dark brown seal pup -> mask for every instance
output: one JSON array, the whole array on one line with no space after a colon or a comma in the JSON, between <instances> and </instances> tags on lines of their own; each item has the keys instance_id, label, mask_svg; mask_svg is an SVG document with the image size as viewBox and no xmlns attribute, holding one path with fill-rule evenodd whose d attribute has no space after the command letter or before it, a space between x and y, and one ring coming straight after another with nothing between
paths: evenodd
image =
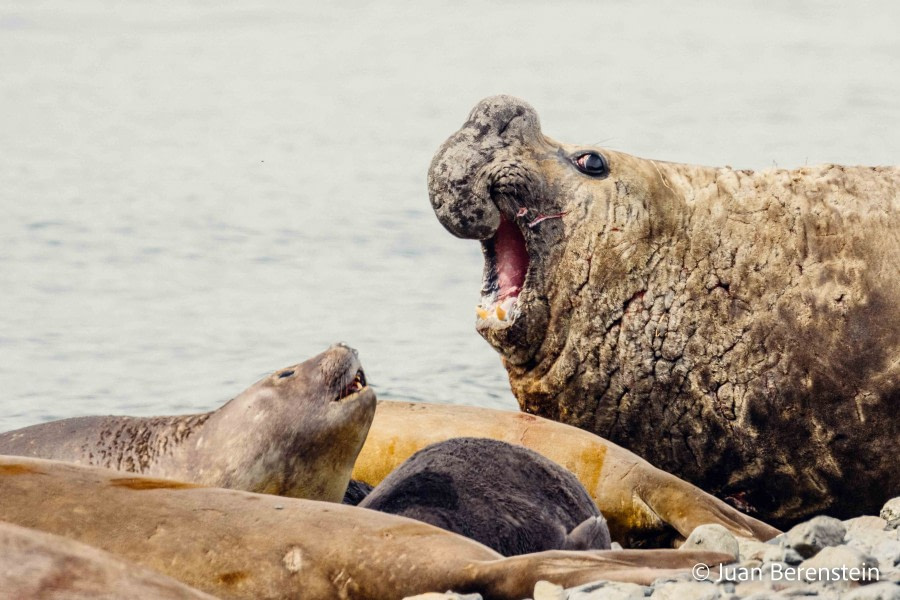
<instances>
[{"instance_id":1,"label":"dark brown seal pup","mask_svg":"<svg viewBox=\"0 0 900 600\"><path fill-rule=\"evenodd\" d=\"M302 363L279 370L261 380L217 410L206 414L165 417L85 417L61 420L0 434L0 454L27 456L59 460L193 482L211 486L337 502L341 502L355 460L366 437L375 409L375 394L367 385L356 351L341 343Z\"/></svg>"},{"instance_id":2,"label":"dark brown seal pup","mask_svg":"<svg viewBox=\"0 0 900 600\"><path fill-rule=\"evenodd\" d=\"M358 506L419 520L478 541L505 556L510 556L555 549L584 550L610 548L610 533L605 521L587 492L572 473L537 453L524 447L486 438L455 438L426 447L414 454L375 488Z\"/></svg>"},{"instance_id":3,"label":"dark brown seal pup","mask_svg":"<svg viewBox=\"0 0 900 600\"><path fill-rule=\"evenodd\" d=\"M693 485L655 467L631 452L589 432L567 425L517 411L505 411L469 406L380 400L365 443L354 466L353 477L368 484L378 484L416 452L432 444L458 437L482 437L500 440L530 448L573 473L585 488L607 521L613 539L627 547L668 547L680 535L683 540L698 526L709 523L722 525L737 536L766 541L779 534L779 530L744 514Z\"/></svg>"},{"instance_id":4,"label":"dark brown seal pup","mask_svg":"<svg viewBox=\"0 0 900 600\"><path fill-rule=\"evenodd\" d=\"M479 593L493 600L519 600L529 595L541 578L567 587L601 579L650 584L655 578L684 574L699 561L713 566L732 558L719 553L660 550L591 551L587 552L552 551L505 558L475 541L411 519L339 504L212 488L60 462L18 457L0 457L0 520L73 538L165 574L222 598L332 600L392 600L437 589Z\"/></svg>"},{"instance_id":5,"label":"dark brown seal pup","mask_svg":"<svg viewBox=\"0 0 900 600\"><path fill-rule=\"evenodd\" d=\"M353 506L358 506L372 490L373 486L359 480L351 479L346 490L342 500L342 504Z\"/></svg>"},{"instance_id":6,"label":"dark brown seal pup","mask_svg":"<svg viewBox=\"0 0 900 600\"><path fill-rule=\"evenodd\" d=\"M897 457L900 428L900 168L824 166L758 172L667 163L639 158L602 148L561 143L543 135L535 109L517 98L497 96L478 103L461 129L437 151L429 172L429 197L439 221L456 236L481 240L485 256L483 301L476 328L501 355L521 409L584 428L632 450L655 465L782 527L822 511L840 517L871 513L900 491Z\"/></svg>"}]
</instances>

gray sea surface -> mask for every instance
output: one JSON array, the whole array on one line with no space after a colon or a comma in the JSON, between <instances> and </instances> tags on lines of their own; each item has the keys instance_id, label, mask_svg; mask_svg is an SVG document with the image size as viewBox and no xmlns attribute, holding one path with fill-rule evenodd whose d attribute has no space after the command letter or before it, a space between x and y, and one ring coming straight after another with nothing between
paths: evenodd
<instances>
[{"instance_id":1,"label":"gray sea surface","mask_svg":"<svg viewBox=\"0 0 900 600\"><path fill-rule=\"evenodd\" d=\"M473 330L482 272L479 245L447 234L432 215L424 182L431 156L480 98L499 93L519 95L538 108L546 134L572 143L594 143L649 158L747 168L792 167L816 163L897 164L900 153L900 6L894 2L795 1L787 2L507 1L286 3L189 0L166 2L0 0L0 431L67 416L94 414L171 414L211 410L272 370L303 360L341 339L357 348L380 397L516 408L499 357Z\"/></svg>"}]
</instances>

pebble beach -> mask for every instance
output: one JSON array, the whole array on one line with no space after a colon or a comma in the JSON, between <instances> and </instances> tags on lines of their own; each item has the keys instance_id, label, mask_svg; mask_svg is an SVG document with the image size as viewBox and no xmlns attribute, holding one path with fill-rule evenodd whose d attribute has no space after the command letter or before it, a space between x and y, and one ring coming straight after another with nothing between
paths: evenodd
<instances>
[{"instance_id":1,"label":"pebble beach","mask_svg":"<svg viewBox=\"0 0 900 600\"><path fill-rule=\"evenodd\" d=\"M735 563L721 566L697 565L692 572L675 578L659 579L649 586L618 582L600 581L568 589L543 581L537 583L531 600L640 600L646 598L657 600L759 600L787 598L818 598L830 600L900 600L900 496L887 502L878 515L862 516L843 521L825 516L819 516L799 524L768 542L739 540L719 525L704 525L697 527L680 548L719 551L736 556ZM449 591L410 596L404 600L483 600L480 594L459 594Z\"/></svg>"}]
</instances>

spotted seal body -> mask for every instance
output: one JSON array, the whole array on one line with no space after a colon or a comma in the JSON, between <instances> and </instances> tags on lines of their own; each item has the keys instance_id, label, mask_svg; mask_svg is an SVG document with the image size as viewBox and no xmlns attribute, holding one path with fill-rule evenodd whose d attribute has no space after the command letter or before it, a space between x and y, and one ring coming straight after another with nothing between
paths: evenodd
<instances>
[{"instance_id":1,"label":"spotted seal body","mask_svg":"<svg viewBox=\"0 0 900 600\"><path fill-rule=\"evenodd\" d=\"M430 200L439 220L453 235L481 240L485 256L484 296L477 323L478 330L501 355L522 410L579 426L622 445L653 463L777 524L788 525L817 512L843 517L872 512L900 490L896 443L900 436L900 355L900 168L826 166L758 172L677 164L639 158L601 148L561 143L543 135L536 111L522 100L500 95L478 103L463 126L437 151L429 173Z\"/></svg>"},{"instance_id":2,"label":"spotted seal body","mask_svg":"<svg viewBox=\"0 0 900 600\"><path fill-rule=\"evenodd\" d=\"M197 415L143 418L133 417L85 417L61 420L0 434L0 454L47 458L241 490L339 502L344 494L354 462L366 436L375 410L375 394L366 384L356 352L345 345L336 345L316 357L269 375L214 412Z\"/></svg>"},{"instance_id":3,"label":"spotted seal body","mask_svg":"<svg viewBox=\"0 0 900 600\"><path fill-rule=\"evenodd\" d=\"M601 579L648 584L660 577L685 576L698 561L713 566L733 558L719 553L673 550L568 552L550 551L507 558L472 540L411 519L338 504L212 488L54 461L0 455L0 520L74 539L162 573L217 597L238 599L299 598L306 600L390 600L434 590L474 591L494 600L517 600L531 595L536 582L543 579L568 587Z\"/></svg>"},{"instance_id":4,"label":"spotted seal body","mask_svg":"<svg viewBox=\"0 0 900 600\"><path fill-rule=\"evenodd\" d=\"M611 548L608 526L587 492L574 475L562 467L527 448L491 439L462 437L434 444L417 452L395 470L368 495L358 506L419 520L473 539L506 556L557 549L585 550Z\"/></svg>"}]
</instances>

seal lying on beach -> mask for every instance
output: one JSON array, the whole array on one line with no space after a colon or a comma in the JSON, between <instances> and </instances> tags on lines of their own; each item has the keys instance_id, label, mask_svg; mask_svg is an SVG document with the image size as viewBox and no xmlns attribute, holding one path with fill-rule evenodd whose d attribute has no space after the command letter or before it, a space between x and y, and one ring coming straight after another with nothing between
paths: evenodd
<instances>
[{"instance_id":1,"label":"seal lying on beach","mask_svg":"<svg viewBox=\"0 0 900 600\"><path fill-rule=\"evenodd\" d=\"M537 453L524 447L486 438L456 438L431 445L417 452L391 473L360 503L360 507L416 519L475 540L506 556L558 549L581 550L610 548L610 534L606 523L587 492L573 474Z\"/></svg>"},{"instance_id":2,"label":"seal lying on beach","mask_svg":"<svg viewBox=\"0 0 900 600\"><path fill-rule=\"evenodd\" d=\"M633 453L595 435L577 428L524 413L466 406L383 401L378 402L373 423L353 470L353 478L371 485L379 484L416 452L432 444L458 437L490 438L527 447L573 473L585 488L608 523L612 539L628 547L667 547L679 534L684 539L699 525L710 523L719 524L738 536L766 541L779 534L779 530L746 515L692 485L654 467Z\"/></svg>"},{"instance_id":3,"label":"seal lying on beach","mask_svg":"<svg viewBox=\"0 0 900 600\"><path fill-rule=\"evenodd\" d=\"M497 96L478 103L461 129L439 148L429 171L429 195L437 218L455 236L481 240L485 258L482 305L478 309L477 331L501 354L521 409L583 428L623 445L656 465L778 525L787 525L819 511L842 517L871 512L900 491L897 444L900 434L900 212L900 168L827 166L756 172L658 162L595 147L559 143L543 135L535 109L517 98Z\"/></svg>"},{"instance_id":4,"label":"seal lying on beach","mask_svg":"<svg viewBox=\"0 0 900 600\"><path fill-rule=\"evenodd\" d=\"M367 385L356 351L341 343L300 364L282 369L263 379L214 412L197 415L146 418L134 417L83 417L57 421L0 434L0 453L60 460L221 487L336 502L342 500L355 459L365 439L374 414L375 394Z\"/></svg>"},{"instance_id":5,"label":"seal lying on beach","mask_svg":"<svg viewBox=\"0 0 900 600\"><path fill-rule=\"evenodd\" d=\"M59 462L17 457L0 457L0 520L67 536L166 574L196 588L224 598L302 598L306 600L392 600L437 589L479 593L494 600L519 600L530 595L537 581L544 579L567 587L601 579L648 584L658 578L682 574L698 563L713 565L733 560L725 554L676 550L552 551L505 558L475 541L411 519L338 504L211 488Z\"/></svg>"},{"instance_id":6,"label":"seal lying on beach","mask_svg":"<svg viewBox=\"0 0 900 600\"><path fill-rule=\"evenodd\" d=\"M165 600L216 600L212 596L191 588L169 577L124 561L106 552L62 537L0 521L0 597L13 600L119 600L123 598Z\"/></svg>"}]
</instances>

